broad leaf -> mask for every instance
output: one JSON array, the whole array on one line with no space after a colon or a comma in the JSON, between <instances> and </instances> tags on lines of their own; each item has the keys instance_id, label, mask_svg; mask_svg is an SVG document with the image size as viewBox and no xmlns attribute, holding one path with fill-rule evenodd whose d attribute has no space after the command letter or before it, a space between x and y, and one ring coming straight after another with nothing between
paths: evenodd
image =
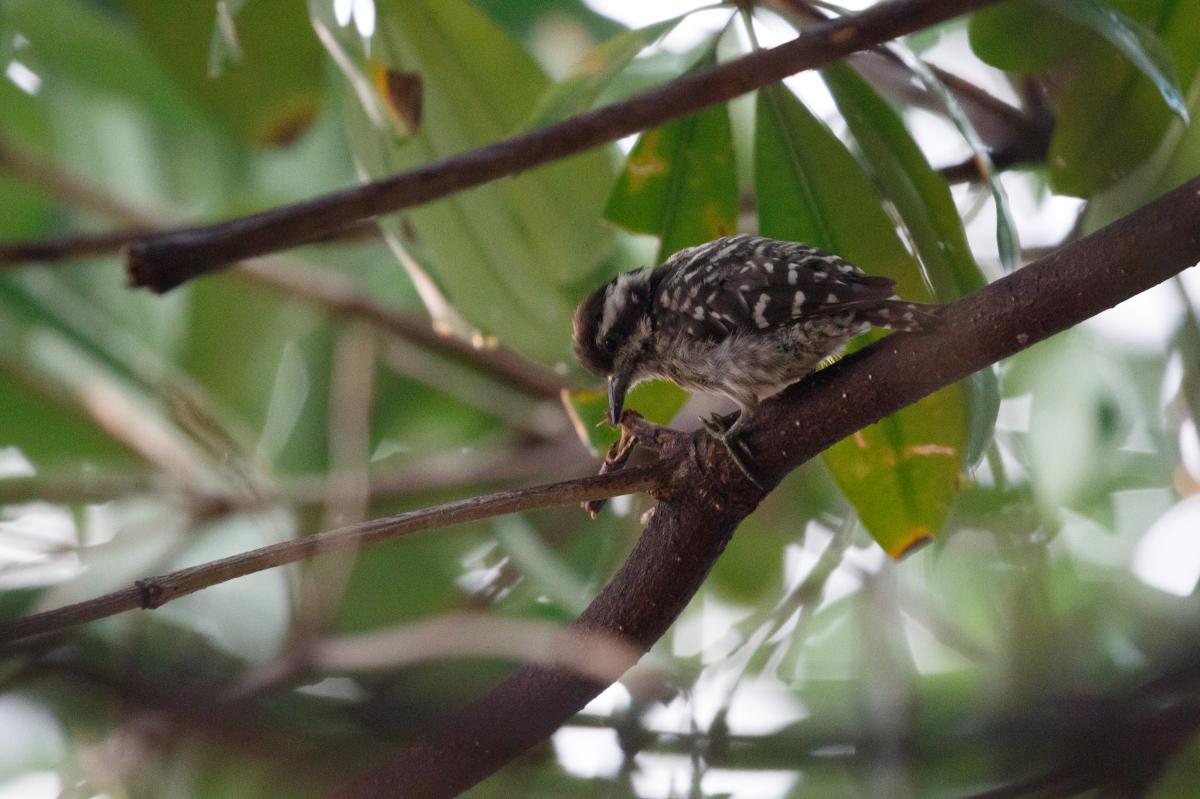
<instances>
[{"instance_id":1,"label":"broad leaf","mask_svg":"<svg viewBox=\"0 0 1200 799\"><path fill-rule=\"evenodd\" d=\"M1172 110L1165 102L1161 86L1148 79L1138 66L1114 49L1103 46L1081 60L1061 100L1058 120L1047 161L1052 188L1059 192L1087 198L1131 172L1156 150L1171 120ZM1200 0L1179 0L1154 4L1139 18L1158 36L1168 51L1181 85L1190 86L1200 65Z\"/></svg>"},{"instance_id":2,"label":"broad leaf","mask_svg":"<svg viewBox=\"0 0 1200 799\"><path fill-rule=\"evenodd\" d=\"M932 168L894 109L848 66L839 63L823 69L821 73L875 178L907 227L937 301L949 303L983 287L987 281L974 258L946 180ZM990 442L999 406L999 391L994 371L989 368L976 373L963 382L968 413L969 442L965 463L975 465Z\"/></svg>"},{"instance_id":3,"label":"broad leaf","mask_svg":"<svg viewBox=\"0 0 1200 799\"><path fill-rule=\"evenodd\" d=\"M1039 74L1088 52L1095 36L1083 26L1061 18L1046 4L1038 0L1010 0L974 12L969 23L969 39L972 50L984 62L999 69L1020 74Z\"/></svg>"},{"instance_id":4,"label":"broad leaf","mask_svg":"<svg viewBox=\"0 0 1200 799\"><path fill-rule=\"evenodd\" d=\"M709 241L736 232L738 208L737 180L730 122L726 106L717 105L643 133L632 150L605 209L605 219L632 231L660 237L659 262L680 249ZM707 59L702 66L712 63Z\"/></svg>"},{"instance_id":5,"label":"broad leaf","mask_svg":"<svg viewBox=\"0 0 1200 799\"><path fill-rule=\"evenodd\" d=\"M523 354L546 363L571 362L569 341L574 300L602 279L600 267L612 249L612 232L599 223L602 202L613 173L607 150L595 150L405 212L439 288L469 322L498 337ZM380 99L364 73L365 47L353 30L338 28L325 3L309 3L317 32L350 83L349 133L354 154L367 177L381 177L504 139L525 123L550 82L520 44L465 0L388 0L376 3L378 16L368 52L390 69L421 76L425 99L420 128L407 137L379 107ZM395 217L384 220L385 228L405 239L403 227Z\"/></svg>"},{"instance_id":6,"label":"broad leaf","mask_svg":"<svg viewBox=\"0 0 1200 799\"><path fill-rule=\"evenodd\" d=\"M1096 0L1070 0L1064 3L1049 3L1043 0L1043 4L1052 9L1058 14L1090 29L1101 35L1126 57L1131 65L1135 67L1153 83L1165 103L1185 122L1188 118L1186 106L1171 57L1162 40L1156 33L1134 20Z\"/></svg>"},{"instance_id":7,"label":"broad leaf","mask_svg":"<svg viewBox=\"0 0 1200 799\"><path fill-rule=\"evenodd\" d=\"M537 127L561 120L590 108L607 84L627 66L642 50L651 45L675 28L684 17L680 16L642 28L625 31L598 45L579 61L568 75L553 85L542 98L532 116L529 127Z\"/></svg>"},{"instance_id":8,"label":"broad leaf","mask_svg":"<svg viewBox=\"0 0 1200 799\"><path fill-rule=\"evenodd\" d=\"M898 47L893 50L905 64L930 90L941 98L947 115L967 144L982 172L984 181L991 192L996 212L996 234L998 254L1002 265L1006 271L1012 271L1020 265L1020 244L1007 193L992 164L989 152L968 116L962 108L954 94L921 58L902 47Z\"/></svg>"},{"instance_id":9,"label":"broad leaf","mask_svg":"<svg viewBox=\"0 0 1200 799\"><path fill-rule=\"evenodd\" d=\"M243 140L261 146L287 144L308 127L320 109L323 74L319 47L302 7L291 0L256 0L244 4L239 13L230 10L226 20L236 26L237 58L224 58L211 65L220 71L210 71L211 51L217 12L211 0L173 0L167 4L154 0L124 0L124 4L137 23L140 42L150 49L181 87L214 117Z\"/></svg>"},{"instance_id":10,"label":"broad leaf","mask_svg":"<svg viewBox=\"0 0 1200 799\"><path fill-rule=\"evenodd\" d=\"M49 224L53 216L53 203L46 193L22 180L8 175L7 170L0 168L0 241L14 241L34 237ZM0 117L0 136L9 142L8 147L19 147L36 153L50 142L47 121L43 109L35 98L25 93L9 80L0 80L0 107L5 111Z\"/></svg>"},{"instance_id":11,"label":"broad leaf","mask_svg":"<svg viewBox=\"0 0 1200 799\"><path fill-rule=\"evenodd\" d=\"M37 71L48 70L52 73L136 103L147 112L165 114L178 107L180 95L169 79L164 75L153 58L129 32L121 28L111 16L97 9L94 5L68 0L8 0L0 11L4 34L18 34L30 42L24 56L31 60Z\"/></svg>"},{"instance_id":12,"label":"broad leaf","mask_svg":"<svg viewBox=\"0 0 1200 799\"><path fill-rule=\"evenodd\" d=\"M603 455L618 438L618 428L608 424L608 400L606 390L580 390L568 392L563 395L564 404L580 439L597 454ZM668 424L683 406L689 395L674 384L662 381L648 381L638 385L629 392L624 407L635 410L651 422L662 425Z\"/></svg>"},{"instance_id":13,"label":"broad leaf","mask_svg":"<svg viewBox=\"0 0 1200 799\"><path fill-rule=\"evenodd\" d=\"M932 299L913 257L906 251L868 176L841 143L784 87L777 85L758 91L755 160L760 229L763 235L806 242L833 251L871 272L895 278L899 295L919 302ZM956 492L966 444L966 413L962 389L953 385L843 440L825 453L826 462L867 528L889 554L898 557L932 536L945 519Z\"/></svg>"}]
</instances>

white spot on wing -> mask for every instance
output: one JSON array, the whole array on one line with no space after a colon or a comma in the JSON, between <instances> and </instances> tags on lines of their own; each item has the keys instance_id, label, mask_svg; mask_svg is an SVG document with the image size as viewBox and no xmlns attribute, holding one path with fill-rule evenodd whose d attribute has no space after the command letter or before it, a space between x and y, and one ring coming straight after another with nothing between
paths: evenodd
<instances>
[{"instance_id":1,"label":"white spot on wing","mask_svg":"<svg viewBox=\"0 0 1200 799\"><path fill-rule=\"evenodd\" d=\"M764 312L770 300L769 294L764 293L760 295L754 309L754 321L759 328L766 328L769 324L764 315Z\"/></svg>"},{"instance_id":2,"label":"white spot on wing","mask_svg":"<svg viewBox=\"0 0 1200 799\"><path fill-rule=\"evenodd\" d=\"M839 297L834 293L830 292L826 298L826 303L832 304L836 304L840 301Z\"/></svg>"},{"instance_id":3,"label":"white spot on wing","mask_svg":"<svg viewBox=\"0 0 1200 799\"><path fill-rule=\"evenodd\" d=\"M803 291L797 290L795 293L791 310L792 316L798 316L806 297Z\"/></svg>"}]
</instances>

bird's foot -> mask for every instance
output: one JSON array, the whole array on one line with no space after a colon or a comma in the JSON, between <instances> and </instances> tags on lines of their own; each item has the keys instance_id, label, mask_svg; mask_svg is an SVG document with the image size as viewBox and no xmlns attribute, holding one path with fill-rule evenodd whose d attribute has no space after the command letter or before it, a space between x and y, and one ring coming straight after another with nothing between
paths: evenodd
<instances>
[{"instance_id":1,"label":"bird's foot","mask_svg":"<svg viewBox=\"0 0 1200 799\"><path fill-rule=\"evenodd\" d=\"M765 491L764 486L748 466L748 461L752 459L752 454L741 433L742 412L736 411L726 415L714 414L710 417L699 419L709 434L723 444L731 458L745 477L758 488Z\"/></svg>"}]
</instances>

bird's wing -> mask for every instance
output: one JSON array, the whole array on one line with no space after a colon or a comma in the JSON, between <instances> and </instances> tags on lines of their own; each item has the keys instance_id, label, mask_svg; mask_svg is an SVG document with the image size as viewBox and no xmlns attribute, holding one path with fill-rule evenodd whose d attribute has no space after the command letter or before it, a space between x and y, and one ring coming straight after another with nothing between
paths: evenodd
<instances>
[{"instance_id":1,"label":"bird's wing","mask_svg":"<svg viewBox=\"0 0 1200 799\"><path fill-rule=\"evenodd\" d=\"M654 293L657 317L666 323L684 327L691 336L720 341L740 329L765 331L803 319L873 307L894 296L894 282L888 278L868 275L839 257L806 245L750 236L732 236L678 252L659 268L664 271Z\"/></svg>"}]
</instances>

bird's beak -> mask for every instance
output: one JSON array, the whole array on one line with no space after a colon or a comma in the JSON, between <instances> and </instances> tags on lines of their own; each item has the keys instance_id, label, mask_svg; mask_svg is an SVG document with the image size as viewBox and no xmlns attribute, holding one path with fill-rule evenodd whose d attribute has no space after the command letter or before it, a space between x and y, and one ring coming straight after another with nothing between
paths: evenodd
<instances>
[{"instance_id":1,"label":"bird's beak","mask_svg":"<svg viewBox=\"0 0 1200 799\"><path fill-rule=\"evenodd\" d=\"M609 422L614 425L618 424L621 416L626 394L630 386L632 369L626 365L617 369L608 379Z\"/></svg>"}]
</instances>

